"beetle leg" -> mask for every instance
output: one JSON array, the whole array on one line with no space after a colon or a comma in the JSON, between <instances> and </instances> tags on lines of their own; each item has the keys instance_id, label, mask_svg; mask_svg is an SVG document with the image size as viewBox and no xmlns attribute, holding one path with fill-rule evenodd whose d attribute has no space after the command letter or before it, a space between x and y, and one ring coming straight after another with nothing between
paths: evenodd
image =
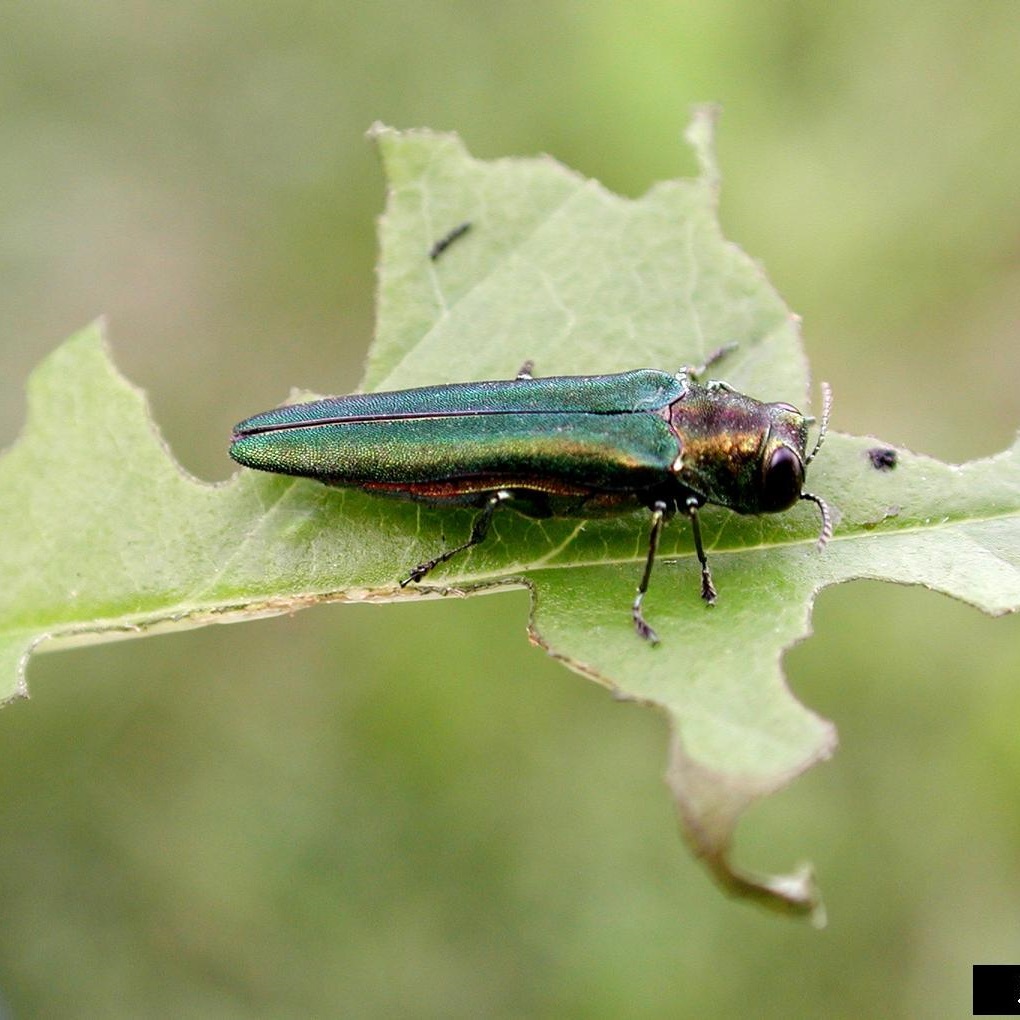
<instances>
[{"instance_id":1,"label":"beetle leg","mask_svg":"<svg viewBox=\"0 0 1020 1020\"><path fill-rule=\"evenodd\" d=\"M668 505L661 501L656 501L653 506L652 522L650 534L648 552L644 570L632 608L632 617L638 635L654 644L659 644L659 636L644 618L642 611L642 602L649 585L650 578Z\"/></svg>"},{"instance_id":2,"label":"beetle leg","mask_svg":"<svg viewBox=\"0 0 1020 1020\"><path fill-rule=\"evenodd\" d=\"M495 509L503 502L511 498L510 493L505 490L499 490L490 496L480 514L476 517L468 540L432 559L421 563L411 570L408 576L400 582L400 587L405 587L412 582L418 582L437 566L485 540Z\"/></svg>"},{"instance_id":3,"label":"beetle leg","mask_svg":"<svg viewBox=\"0 0 1020 1020\"><path fill-rule=\"evenodd\" d=\"M515 381L529 381L534 379L533 371L534 369L534 362L529 359L522 364L515 377Z\"/></svg>"},{"instance_id":4,"label":"beetle leg","mask_svg":"<svg viewBox=\"0 0 1020 1020\"><path fill-rule=\"evenodd\" d=\"M686 508L691 521L696 552L701 565L702 581L701 597L710 605L714 604L717 596L703 546L698 514L699 502L694 496L687 499Z\"/></svg>"},{"instance_id":5,"label":"beetle leg","mask_svg":"<svg viewBox=\"0 0 1020 1020\"><path fill-rule=\"evenodd\" d=\"M708 369L727 355L738 348L739 344L735 342L732 342L721 346L710 353L703 364L699 366L689 366L684 370L686 375L691 378L696 380L705 374Z\"/></svg>"}]
</instances>

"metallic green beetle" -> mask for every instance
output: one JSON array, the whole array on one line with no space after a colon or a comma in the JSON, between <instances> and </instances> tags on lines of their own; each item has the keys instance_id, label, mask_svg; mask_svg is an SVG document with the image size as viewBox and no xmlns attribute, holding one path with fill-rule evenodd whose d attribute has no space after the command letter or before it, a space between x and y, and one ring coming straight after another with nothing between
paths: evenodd
<instances>
[{"instance_id":1,"label":"metallic green beetle","mask_svg":"<svg viewBox=\"0 0 1020 1020\"><path fill-rule=\"evenodd\" d=\"M802 499L815 503L821 514L820 548L833 533L829 510L823 498L803 490L805 470L824 440L831 400L827 386L819 437L807 454L808 428L814 421L787 403L762 403L718 381L697 382L701 371L725 352L723 348L701 368L672 373L649 369L599 376L532 377L530 363L512 380L463 383L336 397L282 407L248 418L235 427L229 454L240 464L264 471L313 478L325 483L426 502L481 507L468 540L415 567L400 585L420 581L435 567L485 539L495 509L506 501L527 517L589 517L644 507L651 511L651 532L645 566L631 610L637 634L657 644L658 639L641 610L664 522L679 510L688 515L701 568L701 595L710 604L717 598L702 541L697 509L712 503L745 515L780 512Z\"/></svg>"}]
</instances>

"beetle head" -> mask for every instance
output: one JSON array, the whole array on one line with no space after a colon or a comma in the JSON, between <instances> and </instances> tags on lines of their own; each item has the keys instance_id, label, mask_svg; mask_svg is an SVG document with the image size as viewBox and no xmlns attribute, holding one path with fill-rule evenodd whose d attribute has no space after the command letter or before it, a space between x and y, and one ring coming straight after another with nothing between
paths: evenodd
<instances>
[{"instance_id":1,"label":"beetle head","mask_svg":"<svg viewBox=\"0 0 1020 1020\"><path fill-rule=\"evenodd\" d=\"M685 397L671 406L670 419L683 447L674 469L677 479L705 502L724 506L740 513L755 514L785 511L801 497L806 465L810 459L807 453L808 427L812 420L787 403L764 403L718 384L692 387Z\"/></svg>"},{"instance_id":2,"label":"beetle head","mask_svg":"<svg viewBox=\"0 0 1020 1020\"><path fill-rule=\"evenodd\" d=\"M819 433L812 451L807 452L808 428L815 421L787 403L763 403L717 383L704 386L691 382L685 396L670 406L669 419L682 447L673 469L677 480L703 503L717 504L743 514L784 512L800 499L816 503L823 521L818 545L823 547L833 533L829 508L822 498L803 490L806 466L812 461L824 441L831 404L831 391L823 384L824 405Z\"/></svg>"}]
</instances>

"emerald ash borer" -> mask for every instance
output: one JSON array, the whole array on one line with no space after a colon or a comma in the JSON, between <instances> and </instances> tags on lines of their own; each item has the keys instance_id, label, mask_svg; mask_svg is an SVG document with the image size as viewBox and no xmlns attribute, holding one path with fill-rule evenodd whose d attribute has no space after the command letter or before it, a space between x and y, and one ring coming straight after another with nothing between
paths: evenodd
<instances>
[{"instance_id":1,"label":"emerald ash borer","mask_svg":"<svg viewBox=\"0 0 1020 1020\"><path fill-rule=\"evenodd\" d=\"M648 368L609 375L535 378L528 363L514 379L462 383L332 397L270 410L247 419L235 427L229 454L240 464L264 471L311 478L328 484L430 503L473 506L480 509L467 540L414 567L400 585L421 581L434 568L484 540L495 510L504 503L530 517L588 517L645 508L652 514L647 555L631 613L638 634L654 643L659 639L641 613L664 521L679 511L689 517L701 570L701 597L710 604L717 599L699 528L698 508L710 503L749 515L786 511L799 500L813 501L821 513L820 548L833 533L829 509L822 498L803 489L806 468L822 446L831 402L828 387L818 438L808 454L808 428L814 421L789 404L760 402L719 381L699 382L699 376L726 348L700 368L671 373Z\"/></svg>"}]
</instances>

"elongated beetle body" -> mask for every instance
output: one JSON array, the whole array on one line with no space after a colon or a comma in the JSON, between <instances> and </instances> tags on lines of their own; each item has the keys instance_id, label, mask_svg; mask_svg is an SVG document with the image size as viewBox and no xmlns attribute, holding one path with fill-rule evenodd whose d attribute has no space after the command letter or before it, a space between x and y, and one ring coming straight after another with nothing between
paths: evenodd
<instances>
[{"instance_id":1,"label":"elongated beetle body","mask_svg":"<svg viewBox=\"0 0 1020 1020\"><path fill-rule=\"evenodd\" d=\"M513 380L464 383L334 397L277 408L247 419L235 427L229 454L242 465L261 470L316 479L324 483L430 503L470 505L481 508L468 540L415 567L400 584L419 581L438 565L485 539L494 512L504 501L528 517L589 517L646 507L652 514L648 555L631 612L637 633L655 643L659 638L643 618L642 607L664 522L678 510L689 517L702 574L701 595L710 604L717 598L701 539L697 509L712 503L745 515L781 512L800 500L814 501L822 515L821 546L832 534L830 515L823 499L803 490L805 469L822 445L828 415L829 393L816 446L807 454L809 418L787 403L763 403L718 381L698 382L702 369L670 373L646 368L612 375L533 378L528 363Z\"/></svg>"}]
</instances>

